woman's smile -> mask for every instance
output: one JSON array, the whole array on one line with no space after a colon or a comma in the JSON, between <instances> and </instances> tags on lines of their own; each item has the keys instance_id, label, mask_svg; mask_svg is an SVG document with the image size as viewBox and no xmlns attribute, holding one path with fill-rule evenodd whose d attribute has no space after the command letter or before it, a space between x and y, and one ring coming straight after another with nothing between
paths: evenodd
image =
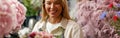
<instances>
[{"instance_id":1,"label":"woman's smile","mask_svg":"<svg viewBox=\"0 0 120 38\"><path fill-rule=\"evenodd\" d=\"M62 7L60 2L57 0L45 0L45 7L46 11L49 16L50 17L54 18L59 17L62 11Z\"/></svg>"},{"instance_id":2,"label":"woman's smile","mask_svg":"<svg viewBox=\"0 0 120 38\"><path fill-rule=\"evenodd\" d=\"M57 12L57 10L52 10L49 12L53 14Z\"/></svg>"}]
</instances>

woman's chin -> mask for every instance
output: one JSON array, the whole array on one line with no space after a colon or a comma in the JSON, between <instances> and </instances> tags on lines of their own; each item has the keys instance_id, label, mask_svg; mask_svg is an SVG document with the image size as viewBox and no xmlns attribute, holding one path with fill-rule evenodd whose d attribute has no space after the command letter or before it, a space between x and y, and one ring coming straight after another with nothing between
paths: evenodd
<instances>
[{"instance_id":1,"label":"woman's chin","mask_svg":"<svg viewBox=\"0 0 120 38\"><path fill-rule=\"evenodd\" d=\"M51 15L50 18L55 18L56 16L55 15Z\"/></svg>"}]
</instances>

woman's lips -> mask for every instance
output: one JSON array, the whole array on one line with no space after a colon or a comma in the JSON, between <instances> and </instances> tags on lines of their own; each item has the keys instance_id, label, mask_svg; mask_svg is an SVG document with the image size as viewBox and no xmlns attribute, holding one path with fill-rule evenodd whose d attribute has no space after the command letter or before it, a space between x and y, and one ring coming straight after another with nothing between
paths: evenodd
<instances>
[{"instance_id":1,"label":"woman's lips","mask_svg":"<svg viewBox=\"0 0 120 38\"><path fill-rule=\"evenodd\" d=\"M52 11L49 13L54 14L58 11Z\"/></svg>"}]
</instances>

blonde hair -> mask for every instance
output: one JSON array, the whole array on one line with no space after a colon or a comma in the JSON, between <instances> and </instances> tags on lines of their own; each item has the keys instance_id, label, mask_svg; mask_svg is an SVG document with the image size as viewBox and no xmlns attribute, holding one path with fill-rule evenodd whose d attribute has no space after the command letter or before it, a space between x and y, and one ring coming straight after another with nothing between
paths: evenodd
<instances>
[{"instance_id":1,"label":"blonde hair","mask_svg":"<svg viewBox=\"0 0 120 38\"><path fill-rule=\"evenodd\" d=\"M62 4L61 2L62 8L62 15L61 13L62 17L63 17L67 19L71 19L70 18L68 11L68 7L67 0L62 0ZM43 21L47 20L48 16L48 15L45 10L45 4L44 6L45 0L43 0L42 3L42 10L41 14L42 12L41 17L42 15L41 21Z\"/></svg>"}]
</instances>

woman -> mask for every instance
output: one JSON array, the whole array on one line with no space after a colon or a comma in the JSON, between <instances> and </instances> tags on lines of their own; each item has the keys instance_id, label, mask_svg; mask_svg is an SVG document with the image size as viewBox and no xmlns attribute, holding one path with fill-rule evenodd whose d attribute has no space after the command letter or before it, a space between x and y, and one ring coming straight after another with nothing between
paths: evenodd
<instances>
[{"instance_id":1,"label":"woman","mask_svg":"<svg viewBox=\"0 0 120 38\"><path fill-rule=\"evenodd\" d=\"M81 28L78 24L71 20L70 19L70 15L69 17L68 11L67 0L43 0L42 13L42 19L35 24L35 27L34 27L32 32L36 32L37 34L35 35L43 38L47 37L48 38L53 38L51 37L55 38L53 37L58 38L82 38L83 36L82 37L82 32Z\"/></svg>"}]
</instances>

